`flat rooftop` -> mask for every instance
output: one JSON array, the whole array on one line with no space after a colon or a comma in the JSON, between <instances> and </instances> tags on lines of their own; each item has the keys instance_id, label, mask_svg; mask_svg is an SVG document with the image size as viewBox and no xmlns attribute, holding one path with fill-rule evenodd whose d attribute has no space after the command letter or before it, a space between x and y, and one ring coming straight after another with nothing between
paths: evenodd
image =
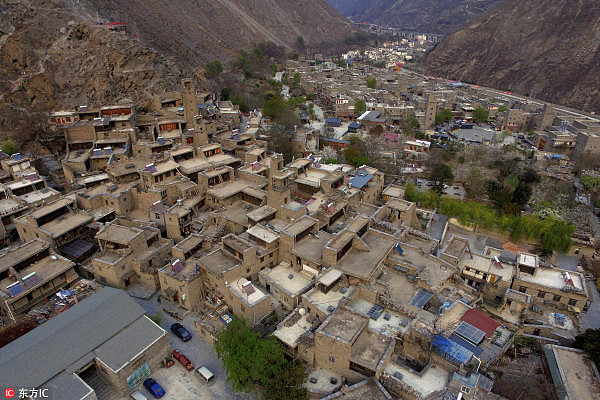
<instances>
[{"instance_id":1,"label":"flat rooftop","mask_svg":"<svg viewBox=\"0 0 600 400\"><path fill-rule=\"evenodd\" d=\"M557 387L564 385L565 399L570 400L600 400L600 383L592 365L592 361L582 352L577 350L555 345L545 346L545 352L554 356L554 361L550 356L548 361L554 376L554 371L558 372L560 382L554 382Z\"/></svg>"},{"instance_id":2,"label":"flat rooftop","mask_svg":"<svg viewBox=\"0 0 600 400\"><path fill-rule=\"evenodd\" d=\"M50 256L43 259L29 266L18 273L21 278L23 278L33 273L40 278L40 282L32 287L22 287L26 290L20 295L15 297L19 297L25 294L35 287L49 281L75 266L75 263L59 255L54 254L54 259ZM0 290L4 295L4 297L11 297L6 287L14 282L14 280L7 278L0 282Z\"/></svg>"},{"instance_id":3,"label":"flat rooftop","mask_svg":"<svg viewBox=\"0 0 600 400\"><path fill-rule=\"evenodd\" d=\"M210 168L211 164L204 159L198 158L193 158L188 160L183 160L179 162L179 169L185 174L189 174L202 171Z\"/></svg>"},{"instance_id":4,"label":"flat rooftop","mask_svg":"<svg viewBox=\"0 0 600 400\"><path fill-rule=\"evenodd\" d=\"M467 239L455 236L453 236L449 242L447 246L443 251L446 254L451 256L455 258L459 258L469 243Z\"/></svg>"},{"instance_id":5,"label":"flat rooftop","mask_svg":"<svg viewBox=\"0 0 600 400\"><path fill-rule=\"evenodd\" d=\"M346 292L342 294L341 288L332 289L325 293L315 287L311 289L303 295L303 299L304 299L313 306L317 308L324 313L329 314L332 312L327 310L330 307L337 307L341 299L349 296L353 293L354 287L346 287Z\"/></svg>"},{"instance_id":6,"label":"flat rooftop","mask_svg":"<svg viewBox=\"0 0 600 400\"><path fill-rule=\"evenodd\" d=\"M261 272L271 284L279 287L285 291L289 296L297 296L308 289L312 284L312 279L310 279L306 276L298 272L297 272L286 263L280 263L280 264L271 269L266 269Z\"/></svg>"},{"instance_id":7,"label":"flat rooftop","mask_svg":"<svg viewBox=\"0 0 600 400\"><path fill-rule=\"evenodd\" d=\"M107 226L96 235L96 239L127 245L134 239L139 235L143 233L143 230L133 227L129 227L113 223Z\"/></svg>"},{"instance_id":8,"label":"flat rooftop","mask_svg":"<svg viewBox=\"0 0 600 400\"><path fill-rule=\"evenodd\" d=\"M386 256L391 248L395 245L396 241L393 237L382 233L376 233L370 229L363 235L361 239L368 246L369 251L361 250L353 246L338 262L337 268L349 275L365 280L369 280L374 271Z\"/></svg>"},{"instance_id":9,"label":"flat rooftop","mask_svg":"<svg viewBox=\"0 0 600 400\"><path fill-rule=\"evenodd\" d=\"M308 314L303 315L305 316L300 316L297 321L289 326L281 326L272 334L284 343L292 348L294 348L297 344L298 339L306 332L311 328L312 324L307 321ZM296 317L296 318L300 315L295 314L291 316L292 318Z\"/></svg>"},{"instance_id":10,"label":"flat rooftop","mask_svg":"<svg viewBox=\"0 0 600 400\"><path fill-rule=\"evenodd\" d=\"M50 247L48 243L39 239L35 239L21 245L5 248L0 255L0 271L3 271L15 265L16 265L30 257L33 256Z\"/></svg>"},{"instance_id":11,"label":"flat rooftop","mask_svg":"<svg viewBox=\"0 0 600 400\"><path fill-rule=\"evenodd\" d=\"M574 287L583 293L587 293L583 276L577 272L573 272L552 268L537 268L534 276L524 273L520 273L518 277L520 280L543 286L556 289L561 289L567 286L565 274L568 273L573 283Z\"/></svg>"},{"instance_id":12,"label":"flat rooftop","mask_svg":"<svg viewBox=\"0 0 600 400\"><path fill-rule=\"evenodd\" d=\"M260 302L270 298L270 295L262 291L262 289L252 283L244 278L239 280L235 283L229 283L227 287L230 291L241 299L245 303L250 306L253 306ZM243 287L252 287L251 294L247 294L246 290L243 289Z\"/></svg>"},{"instance_id":13,"label":"flat rooftop","mask_svg":"<svg viewBox=\"0 0 600 400\"><path fill-rule=\"evenodd\" d=\"M296 236L310 227L316 224L318 225L318 220L310 217L302 216L304 217L299 218L292 223L283 230L288 234L292 236Z\"/></svg>"},{"instance_id":14,"label":"flat rooftop","mask_svg":"<svg viewBox=\"0 0 600 400\"><path fill-rule=\"evenodd\" d=\"M392 311L386 309L376 320L369 317L369 323L368 325L370 330L379 334L390 337L396 337L400 333L404 334L408 331L410 320ZM368 313L375 304L359 298L351 302L347 307L363 315L368 316Z\"/></svg>"},{"instance_id":15,"label":"flat rooftop","mask_svg":"<svg viewBox=\"0 0 600 400\"><path fill-rule=\"evenodd\" d=\"M84 212L73 212L64 215L38 228L45 232L55 239L72 230L83 225L87 224L92 221L92 217Z\"/></svg>"},{"instance_id":16,"label":"flat rooftop","mask_svg":"<svg viewBox=\"0 0 600 400\"><path fill-rule=\"evenodd\" d=\"M74 199L64 197L52 203L36 209L32 211L27 215L35 219L38 219L42 217L60 209L67 206L71 206L74 202Z\"/></svg>"},{"instance_id":17,"label":"flat rooftop","mask_svg":"<svg viewBox=\"0 0 600 400\"><path fill-rule=\"evenodd\" d=\"M346 308L338 308L328 317L317 331L325 335L350 345L354 343L360 334L367 325L369 317L364 316Z\"/></svg>"},{"instance_id":18,"label":"flat rooftop","mask_svg":"<svg viewBox=\"0 0 600 400\"><path fill-rule=\"evenodd\" d=\"M247 214L248 218L253 221L257 222L262 220L276 213L278 211L277 210L269 206L265 205L265 206L260 207L253 211Z\"/></svg>"},{"instance_id":19,"label":"flat rooftop","mask_svg":"<svg viewBox=\"0 0 600 400\"><path fill-rule=\"evenodd\" d=\"M29 204L31 204L60 195L60 192L52 188L43 188L38 190L37 190L18 196L19 199Z\"/></svg>"},{"instance_id":20,"label":"flat rooftop","mask_svg":"<svg viewBox=\"0 0 600 400\"><path fill-rule=\"evenodd\" d=\"M0 216L8 215L14 213L25 210L29 207L20 201L14 198L6 198L0 200Z\"/></svg>"},{"instance_id":21,"label":"flat rooftop","mask_svg":"<svg viewBox=\"0 0 600 400\"><path fill-rule=\"evenodd\" d=\"M236 180L223 183L212 187L208 189L207 194L211 195L218 198L225 199L243 191L245 189L252 186L250 182L242 180Z\"/></svg>"},{"instance_id":22,"label":"flat rooftop","mask_svg":"<svg viewBox=\"0 0 600 400\"><path fill-rule=\"evenodd\" d=\"M199 245L204 240L203 237L197 234L191 234L191 235L187 237L175 245L173 247L185 253L185 252L189 251Z\"/></svg>"},{"instance_id":23,"label":"flat rooftop","mask_svg":"<svg viewBox=\"0 0 600 400\"><path fill-rule=\"evenodd\" d=\"M324 231L319 231L318 236L310 234L297 243L296 244L291 251L293 254L306 259L320 265L323 260L323 249L326 243L330 240L332 235Z\"/></svg>"},{"instance_id":24,"label":"flat rooftop","mask_svg":"<svg viewBox=\"0 0 600 400\"><path fill-rule=\"evenodd\" d=\"M402 366L390 362L385 368L384 372L403 382L407 385L413 388L416 392L420 393L423 398L436 391L445 389L450 378L450 373L445 369L434 364L430 364L425 372L421 375L416 374L414 371ZM397 378L401 375L401 379Z\"/></svg>"},{"instance_id":25,"label":"flat rooftop","mask_svg":"<svg viewBox=\"0 0 600 400\"><path fill-rule=\"evenodd\" d=\"M472 257L463 257L458 264L461 269L466 267L474 269L481 272L493 274L502 278L506 282L511 282L515 272L513 266L506 264L500 264L503 266L498 266L492 259L473 253Z\"/></svg>"},{"instance_id":26,"label":"flat rooftop","mask_svg":"<svg viewBox=\"0 0 600 400\"><path fill-rule=\"evenodd\" d=\"M198 264L205 269L210 273L214 275L219 275L223 272L235 267L242 263L237 259L221 249L215 250L217 251L212 252L198 260Z\"/></svg>"},{"instance_id":27,"label":"flat rooftop","mask_svg":"<svg viewBox=\"0 0 600 400\"><path fill-rule=\"evenodd\" d=\"M354 362L370 369L376 371L378 366L381 361L392 349L393 337L381 335L368 329L364 329L356 341L352 346L350 361Z\"/></svg>"},{"instance_id":28,"label":"flat rooftop","mask_svg":"<svg viewBox=\"0 0 600 400\"><path fill-rule=\"evenodd\" d=\"M338 391L320 400L331 400L335 399L352 400L392 400L393 398L375 378L370 378L353 385L349 386L347 391Z\"/></svg>"},{"instance_id":29,"label":"flat rooftop","mask_svg":"<svg viewBox=\"0 0 600 400\"><path fill-rule=\"evenodd\" d=\"M279 234L269 229L259 225L256 225L251 227L246 231L249 235L266 242L270 244L274 242L279 238Z\"/></svg>"},{"instance_id":30,"label":"flat rooftop","mask_svg":"<svg viewBox=\"0 0 600 400\"><path fill-rule=\"evenodd\" d=\"M318 283L323 285L327 287L334 283L336 280L340 278L343 274L340 270L334 268L330 270L329 270L318 279Z\"/></svg>"},{"instance_id":31,"label":"flat rooftop","mask_svg":"<svg viewBox=\"0 0 600 400\"><path fill-rule=\"evenodd\" d=\"M136 183L121 184L104 183L79 194L85 197L94 197L98 195L105 195L113 197L117 197L130 190L137 185L137 181Z\"/></svg>"}]
</instances>

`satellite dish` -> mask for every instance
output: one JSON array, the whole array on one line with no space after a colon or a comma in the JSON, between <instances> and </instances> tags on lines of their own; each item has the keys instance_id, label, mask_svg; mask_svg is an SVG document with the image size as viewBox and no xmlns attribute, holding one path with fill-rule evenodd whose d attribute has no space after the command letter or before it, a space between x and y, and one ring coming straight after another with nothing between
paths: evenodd
<instances>
[{"instance_id":1,"label":"satellite dish","mask_svg":"<svg viewBox=\"0 0 600 400\"><path fill-rule=\"evenodd\" d=\"M301 316L304 316L306 314L306 310L304 308L300 308L299 311L298 311Z\"/></svg>"}]
</instances>

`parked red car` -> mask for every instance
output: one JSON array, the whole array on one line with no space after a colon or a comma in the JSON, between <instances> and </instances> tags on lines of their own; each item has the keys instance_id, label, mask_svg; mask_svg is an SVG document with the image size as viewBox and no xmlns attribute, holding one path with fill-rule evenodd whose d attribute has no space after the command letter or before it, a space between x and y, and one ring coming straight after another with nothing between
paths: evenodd
<instances>
[{"instance_id":1,"label":"parked red car","mask_svg":"<svg viewBox=\"0 0 600 400\"><path fill-rule=\"evenodd\" d=\"M173 351L173 357L179 361L188 371L192 371L194 370L194 366L192 362L185 356L176 349L174 350Z\"/></svg>"}]
</instances>

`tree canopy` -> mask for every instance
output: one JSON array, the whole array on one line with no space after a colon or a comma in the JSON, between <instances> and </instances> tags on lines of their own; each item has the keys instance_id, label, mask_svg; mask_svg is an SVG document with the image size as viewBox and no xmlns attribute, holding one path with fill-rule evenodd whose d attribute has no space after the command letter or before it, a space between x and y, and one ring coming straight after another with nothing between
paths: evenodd
<instances>
[{"instance_id":1,"label":"tree canopy","mask_svg":"<svg viewBox=\"0 0 600 400\"><path fill-rule=\"evenodd\" d=\"M364 113L366 110L366 104L364 100L362 99L360 99L356 101L354 105L354 111L356 115L360 115Z\"/></svg>"},{"instance_id":2,"label":"tree canopy","mask_svg":"<svg viewBox=\"0 0 600 400\"><path fill-rule=\"evenodd\" d=\"M474 226L479 225L487 229L510 233L511 238L516 240L524 238L535 238L540 240L544 254L548 254L555 250L566 253L570 248L575 227L564 220L551 217L541 219L538 215L515 215L500 213L488 205L473 201L463 201L449 197L442 197L438 207L438 212L452 218L457 218L461 224Z\"/></svg>"},{"instance_id":3,"label":"tree canopy","mask_svg":"<svg viewBox=\"0 0 600 400\"><path fill-rule=\"evenodd\" d=\"M452 111L448 109L445 109L441 111L436 115L436 125L442 125L446 122L448 122L452 120Z\"/></svg>"},{"instance_id":4,"label":"tree canopy","mask_svg":"<svg viewBox=\"0 0 600 400\"><path fill-rule=\"evenodd\" d=\"M220 333L215 344L215 348L218 355L223 361L224 368L228 375L228 379L235 391L255 392L263 389L263 397L267 400L283 399L302 400L307 399L307 390L301 386L306 377L304 369L300 364L288 361L284 357L282 348L274 337L264 339L254 332L240 319L234 319L225 330Z\"/></svg>"},{"instance_id":5,"label":"tree canopy","mask_svg":"<svg viewBox=\"0 0 600 400\"><path fill-rule=\"evenodd\" d=\"M205 68L205 72L206 76L212 79L216 79L223 71L223 66L219 60L214 60L207 63Z\"/></svg>"},{"instance_id":6,"label":"tree canopy","mask_svg":"<svg viewBox=\"0 0 600 400\"><path fill-rule=\"evenodd\" d=\"M429 178L429 180L433 182L435 190L440 194L443 190L445 185L453 183L454 176L451 167L446 164L438 163L433 166Z\"/></svg>"},{"instance_id":7,"label":"tree canopy","mask_svg":"<svg viewBox=\"0 0 600 400\"><path fill-rule=\"evenodd\" d=\"M597 367L600 367L600 329L588 329L583 333L576 336L573 346L586 352L590 357Z\"/></svg>"},{"instance_id":8,"label":"tree canopy","mask_svg":"<svg viewBox=\"0 0 600 400\"><path fill-rule=\"evenodd\" d=\"M366 83L367 87L373 89L375 89L377 86L377 80L374 78L367 78Z\"/></svg>"},{"instance_id":9,"label":"tree canopy","mask_svg":"<svg viewBox=\"0 0 600 400\"><path fill-rule=\"evenodd\" d=\"M481 107L477 107L473 112L472 115L473 119L479 123L483 123L487 122L488 118L488 112L485 108Z\"/></svg>"}]
</instances>

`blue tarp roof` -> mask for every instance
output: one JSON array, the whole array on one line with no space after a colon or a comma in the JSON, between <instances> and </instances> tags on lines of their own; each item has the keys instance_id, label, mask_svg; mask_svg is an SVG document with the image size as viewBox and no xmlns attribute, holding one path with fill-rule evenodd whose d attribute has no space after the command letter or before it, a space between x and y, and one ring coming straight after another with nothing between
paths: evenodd
<instances>
[{"instance_id":1,"label":"blue tarp roof","mask_svg":"<svg viewBox=\"0 0 600 400\"><path fill-rule=\"evenodd\" d=\"M362 189L373 177L373 175L366 171L361 169L360 168L357 172L356 176L351 179L350 182L351 186L355 188Z\"/></svg>"},{"instance_id":2,"label":"blue tarp roof","mask_svg":"<svg viewBox=\"0 0 600 400\"><path fill-rule=\"evenodd\" d=\"M333 118L329 117L331 118L327 118L325 122L326 124L336 126L340 126L342 121L341 118Z\"/></svg>"},{"instance_id":3,"label":"blue tarp roof","mask_svg":"<svg viewBox=\"0 0 600 400\"><path fill-rule=\"evenodd\" d=\"M357 122L352 122L348 127L352 129L357 129L361 127L362 125L361 123Z\"/></svg>"},{"instance_id":4,"label":"blue tarp roof","mask_svg":"<svg viewBox=\"0 0 600 400\"><path fill-rule=\"evenodd\" d=\"M319 139L326 142L340 143L345 144L349 144L350 142L346 140L337 139L331 138L327 138L323 137Z\"/></svg>"},{"instance_id":5,"label":"blue tarp roof","mask_svg":"<svg viewBox=\"0 0 600 400\"><path fill-rule=\"evenodd\" d=\"M468 363L473 355L471 351L452 340L447 338L440 334L439 334L434 337L433 343L433 347L439 352L443 353L444 357L452 361L456 361L462 364Z\"/></svg>"},{"instance_id":6,"label":"blue tarp roof","mask_svg":"<svg viewBox=\"0 0 600 400\"><path fill-rule=\"evenodd\" d=\"M481 357L479 356L483 353L483 349L479 347L474 345L466 340L457 335L458 334L453 333L450 337L451 341L452 340L473 353L477 357Z\"/></svg>"},{"instance_id":7,"label":"blue tarp roof","mask_svg":"<svg viewBox=\"0 0 600 400\"><path fill-rule=\"evenodd\" d=\"M418 290L413 297L410 302L410 305L412 305L416 307L422 308L427 305L434 295L434 293L424 289L420 288Z\"/></svg>"}]
</instances>

